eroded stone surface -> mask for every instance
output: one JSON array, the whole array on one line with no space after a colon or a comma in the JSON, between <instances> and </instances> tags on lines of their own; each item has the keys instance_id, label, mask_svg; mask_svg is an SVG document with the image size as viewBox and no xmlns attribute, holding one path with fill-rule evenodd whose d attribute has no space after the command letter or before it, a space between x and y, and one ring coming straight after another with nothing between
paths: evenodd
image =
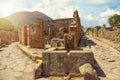
<instances>
[{"instance_id":1,"label":"eroded stone surface","mask_svg":"<svg viewBox=\"0 0 120 80\"><path fill-rule=\"evenodd\" d=\"M99 76L101 79L102 80L119 80L120 79L119 75L120 76L119 72L120 70L120 52L116 50L108 45L104 43L89 37L90 39L96 43L96 45L93 45L90 50L92 50L95 56L95 58L99 66L103 72L99 74Z\"/></svg>"},{"instance_id":2,"label":"eroded stone surface","mask_svg":"<svg viewBox=\"0 0 120 80\"><path fill-rule=\"evenodd\" d=\"M34 80L34 71L35 63L27 56L18 48L16 44L18 43L13 43L7 47L6 46L2 52L0 52L0 80Z\"/></svg>"},{"instance_id":3,"label":"eroded stone surface","mask_svg":"<svg viewBox=\"0 0 120 80\"><path fill-rule=\"evenodd\" d=\"M51 76L49 75L56 76L65 76L69 74L69 75L74 76L78 76L80 75L79 68L80 66L84 64L89 63L92 65L94 65L95 59L94 61L93 53L88 51L89 52L79 51L70 51L68 54L67 51L52 51L50 52L45 52L41 55L43 55L43 74L46 76Z\"/></svg>"}]
</instances>

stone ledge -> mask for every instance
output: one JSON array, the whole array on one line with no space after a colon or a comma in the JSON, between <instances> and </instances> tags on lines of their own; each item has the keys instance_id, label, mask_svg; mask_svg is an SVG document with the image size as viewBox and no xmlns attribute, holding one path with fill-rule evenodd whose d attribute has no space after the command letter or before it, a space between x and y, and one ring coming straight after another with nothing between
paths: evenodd
<instances>
[{"instance_id":1,"label":"stone ledge","mask_svg":"<svg viewBox=\"0 0 120 80\"><path fill-rule=\"evenodd\" d=\"M26 46L20 44L16 45L28 56L34 61L38 63L42 58L42 52L45 50L39 50L34 48L33 50L33 48L29 48Z\"/></svg>"}]
</instances>

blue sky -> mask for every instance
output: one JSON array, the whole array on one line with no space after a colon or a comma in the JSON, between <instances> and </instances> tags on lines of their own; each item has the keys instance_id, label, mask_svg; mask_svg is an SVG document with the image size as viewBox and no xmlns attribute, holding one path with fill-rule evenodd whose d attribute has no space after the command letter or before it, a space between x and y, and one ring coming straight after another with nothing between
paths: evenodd
<instances>
[{"instance_id":1,"label":"blue sky","mask_svg":"<svg viewBox=\"0 0 120 80\"><path fill-rule=\"evenodd\" d=\"M79 11L79 15L81 19L81 22L84 27L88 27L93 26L107 24L107 26L109 26L107 22L107 19L110 15L115 14L120 14L120 0L58 0L60 1L56 0L0 0L0 7L1 5L0 12L0 17L4 17L16 12L23 11L39 11L44 13L54 19L61 18L68 18L72 17L73 13L74 10L78 10Z\"/></svg>"}]
</instances>

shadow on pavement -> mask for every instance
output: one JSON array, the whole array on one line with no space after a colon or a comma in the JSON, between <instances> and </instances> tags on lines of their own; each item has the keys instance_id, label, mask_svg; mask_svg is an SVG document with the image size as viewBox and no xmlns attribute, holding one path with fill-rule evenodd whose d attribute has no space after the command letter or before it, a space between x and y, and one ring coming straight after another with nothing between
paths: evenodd
<instances>
[{"instance_id":1,"label":"shadow on pavement","mask_svg":"<svg viewBox=\"0 0 120 80\"><path fill-rule=\"evenodd\" d=\"M96 43L95 43L91 40L84 36L85 37L81 37L83 38L79 41L79 45L77 46L81 47L84 47L89 46L90 47L96 45Z\"/></svg>"},{"instance_id":2,"label":"shadow on pavement","mask_svg":"<svg viewBox=\"0 0 120 80\"><path fill-rule=\"evenodd\" d=\"M97 73L99 77L106 77L106 76L104 72L101 68L97 62L93 65L95 66L93 66Z\"/></svg>"}]
</instances>

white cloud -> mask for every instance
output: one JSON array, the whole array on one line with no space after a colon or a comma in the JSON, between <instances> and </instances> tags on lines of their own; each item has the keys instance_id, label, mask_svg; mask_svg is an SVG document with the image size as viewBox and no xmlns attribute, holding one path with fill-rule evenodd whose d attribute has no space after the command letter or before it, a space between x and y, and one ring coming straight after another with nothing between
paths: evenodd
<instances>
[{"instance_id":1,"label":"white cloud","mask_svg":"<svg viewBox=\"0 0 120 80\"><path fill-rule=\"evenodd\" d=\"M54 19L55 18L68 18L72 17L73 13L74 10L78 9L78 7L74 5L70 5L71 2L80 2L77 0L62 0L59 2L56 0L54 0L50 3L49 1L46 6L45 4L47 4L45 3L47 2L43 0L39 3L37 3L39 4L32 8L34 9L31 10L35 11L36 11L36 10L44 13ZM42 2L44 3L41 3Z\"/></svg>"},{"instance_id":2,"label":"white cloud","mask_svg":"<svg viewBox=\"0 0 120 80\"><path fill-rule=\"evenodd\" d=\"M88 21L96 21L97 23L97 25L101 25L106 24L108 27L108 20L109 16L113 15L114 14L120 14L120 11L116 11L108 8L109 9L107 9L103 12L99 13L98 15L94 15L94 16L91 14L88 15L83 18L86 19Z\"/></svg>"},{"instance_id":3,"label":"white cloud","mask_svg":"<svg viewBox=\"0 0 120 80\"><path fill-rule=\"evenodd\" d=\"M109 9L107 9L103 12L100 13L97 20L99 23L99 24L103 25L101 24L107 24L108 26L108 20L109 16L113 15L114 14L120 14L120 11L116 11L108 8Z\"/></svg>"},{"instance_id":4,"label":"white cloud","mask_svg":"<svg viewBox=\"0 0 120 80\"><path fill-rule=\"evenodd\" d=\"M35 3L34 0L30 0L31 1L27 2L28 0L10 0L12 1L4 0L2 1L0 0L0 6L1 4L0 13L0 17L7 16L18 11L39 11L44 13L52 18L59 18L72 17L73 11L79 8L75 6L79 6L77 5L71 5L73 2L76 3L80 2L80 0L60 0L62 1L53 0L49 1L51 0L39 0L41 1L37 0Z\"/></svg>"},{"instance_id":5,"label":"white cloud","mask_svg":"<svg viewBox=\"0 0 120 80\"><path fill-rule=\"evenodd\" d=\"M58 15L59 13L60 18L72 18L73 16L74 9L75 10L77 9L71 6L68 7L67 7L62 10L58 10ZM79 13L80 18L81 16L80 11Z\"/></svg>"},{"instance_id":6,"label":"white cloud","mask_svg":"<svg viewBox=\"0 0 120 80\"><path fill-rule=\"evenodd\" d=\"M105 17L115 14L120 14L120 12L118 11L113 10L108 8L107 10L99 14L100 17Z\"/></svg>"},{"instance_id":7,"label":"white cloud","mask_svg":"<svg viewBox=\"0 0 120 80\"><path fill-rule=\"evenodd\" d=\"M107 2L107 1L111 1L109 0L89 0L91 4L97 4L95 5L102 4L103 4Z\"/></svg>"},{"instance_id":8,"label":"white cloud","mask_svg":"<svg viewBox=\"0 0 120 80\"><path fill-rule=\"evenodd\" d=\"M94 19L92 15L93 14L90 14L84 17L86 20L93 20Z\"/></svg>"}]
</instances>

